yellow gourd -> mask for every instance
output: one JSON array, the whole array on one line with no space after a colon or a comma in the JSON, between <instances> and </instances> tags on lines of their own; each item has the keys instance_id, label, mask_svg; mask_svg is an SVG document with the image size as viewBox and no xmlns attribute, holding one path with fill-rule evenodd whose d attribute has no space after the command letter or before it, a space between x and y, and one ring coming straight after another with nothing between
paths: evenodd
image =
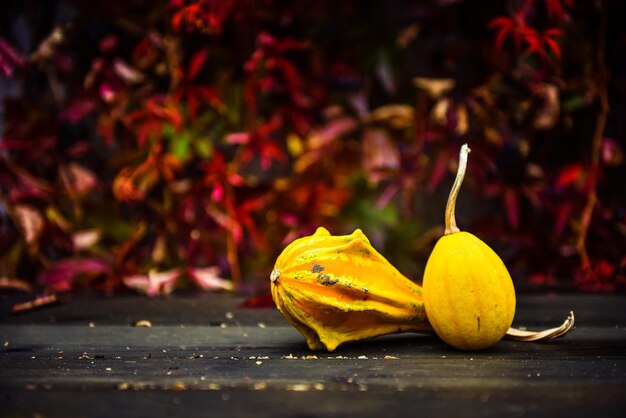
<instances>
[{"instance_id":1,"label":"yellow gourd","mask_svg":"<svg viewBox=\"0 0 626 418\"><path fill-rule=\"evenodd\" d=\"M467 232L461 232L456 225L455 214L456 199L464 177L470 147L466 144L461 148L458 172L447 203L445 218L446 226L445 235L439 239L428 260L423 279L424 302L428 320L439 337L451 346L466 350L471 350L488 348L503 338L511 326L515 312L516 298L513 283L505 265L497 254L486 244L475 236Z\"/></svg>"},{"instance_id":2,"label":"yellow gourd","mask_svg":"<svg viewBox=\"0 0 626 418\"><path fill-rule=\"evenodd\" d=\"M348 236L333 236L325 229L320 227L313 235L297 239L287 246L280 255L271 274L271 293L278 309L285 317L305 338L311 350L324 349L331 351L344 342L360 340L392 333L411 331L427 331L431 329L426 319L421 288L403 275L372 247L366 236L358 229Z\"/></svg>"}]
</instances>

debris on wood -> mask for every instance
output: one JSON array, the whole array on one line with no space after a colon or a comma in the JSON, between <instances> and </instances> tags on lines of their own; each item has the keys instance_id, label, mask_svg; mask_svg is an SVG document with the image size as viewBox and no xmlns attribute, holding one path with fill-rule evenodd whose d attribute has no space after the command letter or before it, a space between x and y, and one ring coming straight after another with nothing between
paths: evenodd
<instances>
[{"instance_id":1,"label":"debris on wood","mask_svg":"<svg viewBox=\"0 0 626 418\"><path fill-rule=\"evenodd\" d=\"M12 308L12 313L19 313L49 305L61 302L56 294L48 294L39 296L32 300L14 305Z\"/></svg>"}]
</instances>

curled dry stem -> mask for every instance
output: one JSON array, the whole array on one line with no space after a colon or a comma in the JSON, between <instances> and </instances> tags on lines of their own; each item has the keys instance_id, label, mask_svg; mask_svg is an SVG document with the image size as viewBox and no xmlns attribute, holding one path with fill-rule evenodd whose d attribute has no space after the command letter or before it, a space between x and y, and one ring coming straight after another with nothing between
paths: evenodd
<instances>
[{"instance_id":1,"label":"curled dry stem","mask_svg":"<svg viewBox=\"0 0 626 418\"><path fill-rule=\"evenodd\" d=\"M506 334L504 337L511 340L528 342L549 340L560 337L564 335L574 328L575 321L574 314L571 310L566 320L558 327L536 332L522 330L510 327Z\"/></svg>"},{"instance_id":2,"label":"curled dry stem","mask_svg":"<svg viewBox=\"0 0 626 418\"><path fill-rule=\"evenodd\" d=\"M458 169L456 177L449 196L447 202L445 213L445 230L444 235L448 235L460 231L456 224L455 213L456 200L464 178L467 166L468 155L471 151L467 144L464 144L461 148L460 152Z\"/></svg>"}]
</instances>

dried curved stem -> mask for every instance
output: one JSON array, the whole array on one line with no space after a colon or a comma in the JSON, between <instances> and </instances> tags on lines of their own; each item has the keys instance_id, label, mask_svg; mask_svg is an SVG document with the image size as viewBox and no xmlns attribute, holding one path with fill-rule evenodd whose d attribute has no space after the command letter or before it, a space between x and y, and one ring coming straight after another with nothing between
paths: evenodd
<instances>
[{"instance_id":1,"label":"dried curved stem","mask_svg":"<svg viewBox=\"0 0 626 418\"><path fill-rule=\"evenodd\" d=\"M467 144L464 144L461 148L460 152L458 169L457 174L448 199L445 212L445 230L444 235L448 235L460 231L456 224L455 213L456 200L464 178L467 166L468 155L471 151Z\"/></svg>"},{"instance_id":2,"label":"dried curved stem","mask_svg":"<svg viewBox=\"0 0 626 418\"><path fill-rule=\"evenodd\" d=\"M542 341L549 340L560 337L564 335L574 328L575 321L574 314L571 310L565 322L558 327L536 332L521 330L511 327L504 337L511 340L529 342L534 341Z\"/></svg>"}]
</instances>

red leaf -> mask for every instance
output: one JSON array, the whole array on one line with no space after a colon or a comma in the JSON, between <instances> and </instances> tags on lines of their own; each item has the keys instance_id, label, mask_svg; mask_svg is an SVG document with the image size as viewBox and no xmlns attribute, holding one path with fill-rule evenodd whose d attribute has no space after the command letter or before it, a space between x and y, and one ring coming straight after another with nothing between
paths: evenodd
<instances>
[{"instance_id":1,"label":"red leaf","mask_svg":"<svg viewBox=\"0 0 626 418\"><path fill-rule=\"evenodd\" d=\"M196 120L196 119L198 115L198 109L199 105L197 97L193 94L189 94L187 97L187 108L189 116L192 121Z\"/></svg>"},{"instance_id":2,"label":"red leaf","mask_svg":"<svg viewBox=\"0 0 626 418\"><path fill-rule=\"evenodd\" d=\"M559 189L563 189L573 184L581 182L584 177L585 173L583 166L580 164L573 164L563 168L560 172L555 182L555 188Z\"/></svg>"},{"instance_id":3,"label":"red leaf","mask_svg":"<svg viewBox=\"0 0 626 418\"><path fill-rule=\"evenodd\" d=\"M217 151L214 152L212 160L203 166L205 173L201 183L212 188L211 197L214 202L219 202L223 200L224 196L224 189L227 184L234 186L240 186L244 184L244 179L239 174L235 173L227 163L223 155Z\"/></svg>"},{"instance_id":4,"label":"red leaf","mask_svg":"<svg viewBox=\"0 0 626 418\"><path fill-rule=\"evenodd\" d=\"M195 2L186 6L181 2L171 2L170 6L179 10L174 13L171 22L172 26L175 31L179 31L184 24L188 30L194 29L215 34L221 33L223 23L230 13L233 5L233 1L222 0L217 1L203 1Z\"/></svg>"},{"instance_id":5,"label":"red leaf","mask_svg":"<svg viewBox=\"0 0 626 418\"><path fill-rule=\"evenodd\" d=\"M222 107L222 101L218 92L214 89L210 87L206 86L198 86L194 88L194 92L210 105L216 108Z\"/></svg>"},{"instance_id":6,"label":"red leaf","mask_svg":"<svg viewBox=\"0 0 626 418\"><path fill-rule=\"evenodd\" d=\"M253 218L253 214L261 211L267 202L268 197L264 195L263 196L246 200L235 208L233 214L240 224L244 226L248 231L254 244L259 248L267 248L267 242L264 235L260 233Z\"/></svg>"},{"instance_id":7,"label":"red leaf","mask_svg":"<svg viewBox=\"0 0 626 418\"><path fill-rule=\"evenodd\" d=\"M192 80L196 78L202 68L208 57L208 49L201 49L193 55L190 62L189 69L187 76L187 80Z\"/></svg>"},{"instance_id":8,"label":"red leaf","mask_svg":"<svg viewBox=\"0 0 626 418\"><path fill-rule=\"evenodd\" d=\"M257 35L257 39L256 40L257 46L265 48L272 47L276 42L276 38L270 34L264 31L262 31Z\"/></svg>"},{"instance_id":9,"label":"red leaf","mask_svg":"<svg viewBox=\"0 0 626 418\"><path fill-rule=\"evenodd\" d=\"M161 133L163 124L170 124L179 130L183 124L183 118L178 108L170 104L165 105L161 103L162 98L152 98L147 100L142 108L131 113L125 116L123 120L126 125L130 126L136 135L138 144L142 145L153 135L158 138Z\"/></svg>"},{"instance_id":10,"label":"red leaf","mask_svg":"<svg viewBox=\"0 0 626 418\"><path fill-rule=\"evenodd\" d=\"M555 55L559 58L561 58L561 51L560 46L557 42L552 39L548 38L545 38L545 40L548 45Z\"/></svg>"},{"instance_id":11,"label":"red leaf","mask_svg":"<svg viewBox=\"0 0 626 418\"><path fill-rule=\"evenodd\" d=\"M214 184L211 193L211 200L215 202L220 202L223 200L224 194L224 189L223 185L218 183L219 184Z\"/></svg>"},{"instance_id":12,"label":"red leaf","mask_svg":"<svg viewBox=\"0 0 626 418\"><path fill-rule=\"evenodd\" d=\"M244 185L245 183L245 179L240 175L236 173L228 173L226 177L228 183L234 186L240 187Z\"/></svg>"},{"instance_id":13,"label":"red leaf","mask_svg":"<svg viewBox=\"0 0 626 418\"><path fill-rule=\"evenodd\" d=\"M562 35L562 31L558 28L549 28L544 31L544 35L547 36L554 38Z\"/></svg>"},{"instance_id":14,"label":"red leaf","mask_svg":"<svg viewBox=\"0 0 626 418\"><path fill-rule=\"evenodd\" d=\"M489 26L489 27L493 29L505 27L509 26L512 27L513 25L513 19L509 17L502 16L494 18L490 21Z\"/></svg>"},{"instance_id":15,"label":"red leaf","mask_svg":"<svg viewBox=\"0 0 626 418\"><path fill-rule=\"evenodd\" d=\"M118 37L115 35L108 35L104 37L99 41L99 47L100 51L105 53L107 52L111 52L117 49L119 42Z\"/></svg>"},{"instance_id":16,"label":"red leaf","mask_svg":"<svg viewBox=\"0 0 626 418\"><path fill-rule=\"evenodd\" d=\"M509 17L499 17L494 19L489 23L490 28L497 30L496 38L495 43L497 49L502 49L503 43L506 38L513 30L515 26L515 23L513 19Z\"/></svg>"},{"instance_id":17,"label":"red leaf","mask_svg":"<svg viewBox=\"0 0 626 418\"><path fill-rule=\"evenodd\" d=\"M180 27L182 22L183 17L183 13L180 11L174 14L171 20L172 27L176 32L180 31Z\"/></svg>"},{"instance_id":18,"label":"red leaf","mask_svg":"<svg viewBox=\"0 0 626 418\"><path fill-rule=\"evenodd\" d=\"M19 151L29 150L32 149L33 145L30 141L22 140L18 139L2 138L0 141L0 150Z\"/></svg>"},{"instance_id":19,"label":"red leaf","mask_svg":"<svg viewBox=\"0 0 626 418\"><path fill-rule=\"evenodd\" d=\"M557 207L555 216L555 220L553 228L555 234L560 235L564 230L567 223L570 219L571 212L573 208L571 203L564 203Z\"/></svg>"},{"instance_id":20,"label":"red leaf","mask_svg":"<svg viewBox=\"0 0 626 418\"><path fill-rule=\"evenodd\" d=\"M545 0L548 16L553 19L562 20L565 16L565 5L570 6L570 8L573 4L573 0Z\"/></svg>"},{"instance_id":21,"label":"red leaf","mask_svg":"<svg viewBox=\"0 0 626 418\"><path fill-rule=\"evenodd\" d=\"M133 60L138 67L142 69L146 69L155 63L158 58L159 50L163 45L162 40L158 34L154 32L150 32L148 35L138 42L134 49L132 54Z\"/></svg>"},{"instance_id":22,"label":"red leaf","mask_svg":"<svg viewBox=\"0 0 626 418\"><path fill-rule=\"evenodd\" d=\"M239 306L243 308L271 308L276 306L270 292L263 294L259 295L249 298L242 302Z\"/></svg>"},{"instance_id":23,"label":"red leaf","mask_svg":"<svg viewBox=\"0 0 626 418\"><path fill-rule=\"evenodd\" d=\"M16 166L11 166L9 167L18 180L17 184L14 184L10 191L9 197L11 201L22 201L28 199L36 199L47 200L54 192L53 188L40 178L34 176L23 168ZM36 149L31 148L31 152L36 158L41 150L42 149L46 149L47 144L43 141L34 141L28 143Z\"/></svg>"},{"instance_id":24,"label":"red leaf","mask_svg":"<svg viewBox=\"0 0 626 418\"><path fill-rule=\"evenodd\" d=\"M529 282L534 285L554 285L557 283L556 279L553 275L546 273L535 273L530 277Z\"/></svg>"},{"instance_id":25,"label":"red leaf","mask_svg":"<svg viewBox=\"0 0 626 418\"><path fill-rule=\"evenodd\" d=\"M201 23L204 13L199 3L194 3L184 7L175 13L172 18L172 26L175 31L179 31L184 23L190 27L190 28L194 27L197 29L202 29L202 23Z\"/></svg>"},{"instance_id":26,"label":"red leaf","mask_svg":"<svg viewBox=\"0 0 626 418\"><path fill-rule=\"evenodd\" d=\"M442 180L448 169L448 162L450 161L449 157L449 153L447 149L444 149L439 152L436 160L434 164L431 176L428 182L428 190L432 192Z\"/></svg>"},{"instance_id":27,"label":"red leaf","mask_svg":"<svg viewBox=\"0 0 626 418\"><path fill-rule=\"evenodd\" d=\"M536 52L543 56L547 55L543 38L537 31L527 26L522 33L523 40L527 44L527 48L526 52L530 54L531 53Z\"/></svg>"},{"instance_id":28,"label":"red leaf","mask_svg":"<svg viewBox=\"0 0 626 418\"><path fill-rule=\"evenodd\" d=\"M123 167L113 181L113 192L116 198L122 202L139 201L143 200L146 195L159 180L159 174L153 159L149 159L136 168L130 167Z\"/></svg>"},{"instance_id":29,"label":"red leaf","mask_svg":"<svg viewBox=\"0 0 626 418\"><path fill-rule=\"evenodd\" d=\"M251 137L250 133L246 132L234 132L225 135L225 142L228 144L246 144L250 142Z\"/></svg>"},{"instance_id":30,"label":"red leaf","mask_svg":"<svg viewBox=\"0 0 626 418\"><path fill-rule=\"evenodd\" d=\"M514 189L508 188L504 194L504 201L506 209L508 219L509 223L512 227L517 228L519 224L519 207L518 198L516 193Z\"/></svg>"},{"instance_id":31,"label":"red leaf","mask_svg":"<svg viewBox=\"0 0 626 418\"><path fill-rule=\"evenodd\" d=\"M601 259L599 260L592 260L589 267L581 269L576 276L576 281L581 290L596 292L611 292L615 290L615 281L612 279L615 272L615 266L614 266L606 260Z\"/></svg>"},{"instance_id":32,"label":"red leaf","mask_svg":"<svg viewBox=\"0 0 626 418\"><path fill-rule=\"evenodd\" d=\"M285 80L287 88L294 102L300 106L305 106L308 104L308 100L301 91L303 83L300 75L295 65L289 61L283 58L275 58L266 62L269 67L271 62L276 68L280 70Z\"/></svg>"}]
</instances>

